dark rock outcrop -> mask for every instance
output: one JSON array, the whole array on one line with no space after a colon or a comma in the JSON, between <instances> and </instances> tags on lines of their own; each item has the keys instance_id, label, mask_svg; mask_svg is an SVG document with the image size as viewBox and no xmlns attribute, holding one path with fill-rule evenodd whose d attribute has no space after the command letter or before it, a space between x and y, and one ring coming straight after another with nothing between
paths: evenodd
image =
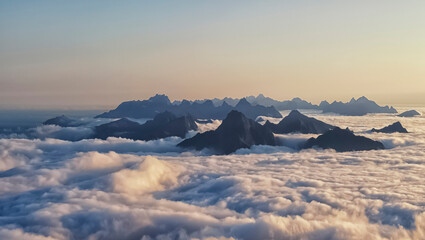
<instances>
[{"instance_id":1,"label":"dark rock outcrop","mask_svg":"<svg viewBox=\"0 0 425 240\"><path fill-rule=\"evenodd\" d=\"M43 125L57 125L63 127L75 127L80 125L77 120L64 116L66 115L62 115L57 117L49 119L44 122L43 121Z\"/></svg>"},{"instance_id":2,"label":"dark rock outcrop","mask_svg":"<svg viewBox=\"0 0 425 240\"><path fill-rule=\"evenodd\" d=\"M209 100L198 102L200 101L191 102L186 100L173 104L172 105L167 96L163 95L157 95L147 100L123 102L115 109L101 114L95 117L104 118L122 118L126 117L135 118L153 118L157 113L167 111L171 112L177 115L184 115L189 114L197 119L224 119L230 111L235 110L242 112L248 117L254 119L259 116L275 117L278 118L282 117L280 113L273 107L267 107L259 105L252 105L245 99L241 99L234 107L224 102L219 106L214 105L213 101Z\"/></svg>"},{"instance_id":3,"label":"dark rock outcrop","mask_svg":"<svg viewBox=\"0 0 425 240\"><path fill-rule=\"evenodd\" d=\"M400 133L408 133L408 131L402 126L400 122L396 122L392 124L380 129L376 129L374 128L370 131L372 132L389 133L399 132Z\"/></svg>"},{"instance_id":4,"label":"dark rock outcrop","mask_svg":"<svg viewBox=\"0 0 425 240\"><path fill-rule=\"evenodd\" d=\"M187 115L181 117L177 117L173 114L169 112L162 112L164 113L157 114L153 120L148 121L144 124L140 124L129 120L125 118L109 123L98 126L95 129L95 138L105 139L108 137L119 137L137 140L145 140L145 141L175 136L183 138L191 130L197 130L197 125L191 116Z\"/></svg>"},{"instance_id":5,"label":"dark rock outcrop","mask_svg":"<svg viewBox=\"0 0 425 240\"><path fill-rule=\"evenodd\" d=\"M398 116L403 117L412 117L416 116L421 115L420 113L415 110L408 110L410 111L406 111L398 115Z\"/></svg>"},{"instance_id":6,"label":"dark rock outcrop","mask_svg":"<svg viewBox=\"0 0 425 240\"><path fill-rule=\"evenodd\" d=\"M344 130L337 127L334 129L328 131L321 135L316 138L311 138L304 144L303 148L308 148L317 147L325 149L334 149L338 152L355 151L374 150L381 149L385 149L382 143L362 136L358 136L354 135L355 134L348 129Z\"/></svg>"},{"instance_id":7,"label":"dark rock outcrop","mask_svg":"<svg viewBox=\"0 0 425 240\"><path fill-rule=\"evenodd\" d=\"M246 117L240 112L232 110L227 116L216 130L199 133L195 136L189 139L187 139L178 144L178 146L186 148L192 148L198 150L205 148L209 148L214 150L219 154L229 154L241 148L249 148L253 145L275 145L275 139L273 134L270 130L253 120Z\"/></svg>"},{"instance_id":8,"label":"dark rock outcrop","mask_svg":"<svg viewBox=\"0 0 425 240\"><path fill-rule=\"evenodd\" d=\"M308 117L302 114L298 110L293 110L283 119L277 124L274 124L268 121L263 125L270 129L275 133L281 134L292 133L296 132L306 134L310 133L315 134L320 134L332 129L336 127L328 124L314 118Z\"/></svg>"},{"instance_id":9,"label":"dark rock outcrop","mask_svg":"<svg viewBox=\"0 0 425 240\"><path fill-rule=\"evenodd\" d=\"M330 104L324 101L320 105L320 107L324 113L331 112L349 116L361 116L365 115L369 113L397 113L397 110L392 107L387 107L389 106L382 107L377 104L373 101L370 100L365 97L361 97L357 99L352 98L350 102L345 103L341 102L334 102Z\"/></svg>"}]
</instances>

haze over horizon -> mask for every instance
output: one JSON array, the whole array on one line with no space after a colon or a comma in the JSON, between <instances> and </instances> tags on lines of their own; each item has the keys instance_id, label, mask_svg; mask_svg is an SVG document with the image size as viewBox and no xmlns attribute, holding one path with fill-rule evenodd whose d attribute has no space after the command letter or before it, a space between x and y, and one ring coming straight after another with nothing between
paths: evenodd
<instances>
[{"instance_id":1,"label":"haze over horizon","mask_svg":"<svg viewBox=\"0 0 425 240\"><path fill-rule=\"evenodd\" d=\"M33 2L19 1L1 1L0 6L0 103L0 109L27 108L88 108L117 106L120 102L136 99L145 99L157 93L166 93L172 100L235 97L263 94L278 100L285 100L298 97L317 104L322 100L335 100L348 101L353 97L365 96L383 105L425 105L425 33L423 29L425 21L425 1L385 1L386 5L377 3L326 1L289 2L275 1L266 3L250 1L178 2L130 1L125 4L111 1L76 1L68 2L42 1Z\"/></svg>"}]
</instances>

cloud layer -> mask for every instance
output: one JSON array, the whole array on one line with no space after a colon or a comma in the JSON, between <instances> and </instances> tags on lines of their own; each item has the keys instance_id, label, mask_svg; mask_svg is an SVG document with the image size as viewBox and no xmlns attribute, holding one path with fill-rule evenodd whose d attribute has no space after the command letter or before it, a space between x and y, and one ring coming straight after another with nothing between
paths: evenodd
<instances>
[{"instance_id":1,"label":"cloud layer","mask_svg":"<svg viewBox=\"0 0 425 240\"><path fill-rule=\"evenodd\" d=\"M402 124L409 130L409 134L362 134L385 143L389 149L373 151L340 153L330 150L313 150L297 151L290 147L309 136L296 134L279 136L288 145L279 147L255 146L250 149L242 149L232 155L224 156L211 155L206 152L187 152L174 146L182 139L172 138L147 142L116 138L69 141L49 138L41 139L0 139L0 239L210 239L425 239L425 187L423 183L425 168L425 118L402 119ZM322 120L360 132L394 122L397 118L387 115L360 118L325 115L317 115Z\"/></svg>"}]
</instances>

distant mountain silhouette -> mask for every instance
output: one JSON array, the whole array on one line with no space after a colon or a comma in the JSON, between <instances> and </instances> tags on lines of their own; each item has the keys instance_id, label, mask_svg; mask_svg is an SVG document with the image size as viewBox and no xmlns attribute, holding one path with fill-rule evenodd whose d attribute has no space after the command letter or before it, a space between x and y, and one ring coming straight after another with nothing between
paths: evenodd
<instances>
[{"instance_id":1,"label":"distant mountain silhouette","mask_svg":"<svg viewBox=\"0 0 425 240\"><path fill-rule=\"evenodd\" d=\"M292 133L297 132L305 134L311 133L316 134L320 134L325 132L336 127L328 124L314 118L308 117L302 114L296 110L292 110L288 115L277 124L274 124L268 121L263 125L270 129L275 133L281 134Z\"/></svg>"},{"instance_id":2,"label":"distant mountain silhouette","mask_svg":"<svg viewBox=\"0 0 425 240\"><path fill-rule=\"evenodd\" d=\"M184 100L176 104L171 104L167 96L163 95L157 95L147 100L141 101L135 101L123 102L115 109L101 114L95 117L106 118L121 118L125 117L138 118L151 118L160 112L167 111L171 112L177 115L184 115L189 114L198 119L224 119L230 111L235 110L242 112L248 117L254 119L259 116L263 116L279 118L283 116L273 107L267 107L259 105L253 106L245 99L241 99L234 107L224 102L219 106L215 106L211 100L208 100L201 103Z\"/></svg>"},{"instance_id":3,"label":"distant mountain silhouette","mask_svg":"<svg viewBox=\"0 0 425 240\"><path fill-rule=\"evenodd\" d=\"M282 111L283 110L287 110L306 109L316 109L319 107L316 105L314 105L310 103L299 98L294 98L291 100L280 101L272 99L273 98L266 97L262 94L259 94L257 97L253 96L249 96L245 98L252 104L267 106L273 106L278 110Z\"/></svg>"},{"instance_id":4,"label":"distant mountain silhouette","mask_svg":"<svg viewBox=\"0 0 425 240\"><path fill-rule=\"evenodd\" d=\"M400 122L396 122L392 124L380 129L375 129L374 127L371 131L373 132L388 133L400 132L398 133L408 133L408 131L402 126Z\"/></svg>"},{"instance_id":5,"label":"distant mountain silhouette","mask_svg":"<svg viewBox=\"0 0 425 240\"><path fill-rule=\"evenodd\" d=\"M253 145L276 145L273 133L265 127L251 119L245 117L243 113L233 110L227 116L216 130L199 133L195 136L189 139L187 139L178 144L178 146L186 148L192 148L198 150L205 148L209 148L214 150L219 154L229 154L241 148L249 148Z\"/></svg>"},{"instance_id":6,"label":"distant mountain silhouette","mask_svg":"<svg viewBox=\"0 0 425 240\"><path fill-rule=\"evenodd\" d=\"M158 113L168 111L178 115L190 114L197 119L224 119L230 111L235 110L242 112L248 117L254 119L259 116L275 117L278 118L282 117L278 110L315 109L321 109L324 113L333 112L343 115L356 116L361 116L370 113L398 113L393 107L382 107L365 97L361 97L356 100L353 98L350 102L344 103L335 101L331 104L326 101L322 101L319 106L310 103L299 98L293 98L292 100L278 101L260 94L256 97L250 96L241 99L231 98L217 99L219 98L190 101L186 100L170 102L169 98L165 95L156 95L146 100L140 101L129 101L121 103L116 109L101 114L95 117L106 118L122 118L126 117L135 118L152 118Z\"/></svg>"},{"instance_id":7,"label":"distant mountain silhouette","mask_svg":"<svg viewBox=\"0 0 425 240\"><path fill-rule=\"evenodd\" d=\"M384 149L383 143L361 136L355 136L349 129L344 130L337 127L332 130L330 130L321 135L316 138L311 138L304 144L303 148L307 148L318 147L325 149L329 148L334 149L339 152L371 150Z\"/></svg>"},{"instance_id":8,"label":"distant mountain silhouette","mask_svg":"<svg viewBox=\"0 0 425 240\"><path fill-rule=\"evenodd\" d=\"M410 111L406 111L398 115L398 116L403 117L412 117L416 116L421 115L420 113L415 110L408 110Z\"/></svg>"},{"instance_id":9,"label":"distant mountain silhouette","mask_svg":"<svg viewBox=\"0 0 425 240\"><path fill-rule=\"evenodd\" d=\"M180 117L177 117L173 114L167 111L156 115L154 119L148 121L144 124L140 124L129 120L125 118L109 123L98 126L95 129L95 138L105 139L112 136L126 138L136 140L151 140L174 136L184 138L188 131L193 130L197 130L197 126L192 117L188 115Z\"/></svg>"},{"instance_id":10,"label":"distant mountain silhouette","mask_svg":"<svg viewBox=\"0 0 425 240\"><path fill-rule=\"evenodd\" d=\"M62 115L57 117L49 119L44 122L43 121L43 125L57 125L63 127L74 127L82 125L77 121L78 120L72 119L64 115Z\"/></svg>"},{"instance_id":11,"label":"distant mountain silhouette","mask_svg":"<svg viewBox=\"0 0 425 240\"><path fill-rule=\"evenodd\" d=\"M123 118L127 117L134 118L153 118L157 114L161 112L168 111L172 106L172 105L169 99L166 95L160 95L158 94L146 100L140 101L129 101L121 103L117 108L108 112L103 113L95 117L102 118Z\"/></svg>"},{"instance_id":12,"label":"distant mountain silhouette","mask_svg":"<svg viewBox=\"0 0 425 240\"><path fill-rule=\"evenodd\" d=\"M266 107L261 105L257 105L253 106L244 98L243 97L233 109L242 113L247 117L252 119L256 119L259 116L264 116L278 118L282 117L282 115L272 106Z\"/></svg>"},{"instance_id":13,"label":"distant mountain silhouette","mask_svg":"<svg viewBox=\"0 0 425 240\"><path fill-rule=\"evenodd\" d=\"M244 98L253 105L259 105L268 107L272 106L279 110L284 110L305 109L318 109L318 106L310 103L299 98L294 98L291 100L280 101L267 97L266 98L262 93L257 96L248 96ZM224 103L234 107L242 99L235 98L231 98L227 97L222 99L215 98L211 100L216 107L220 106ZM189 101L191 103L197 103L201 104L210 100L206 99L202 100ZM182 103L182 101L174 101L173 104L178 105Z\"/></svg>"},{"instance_id":14,"label":"distant mountain silhouette","mask_svg":"<svg viewBox=\"0 0 425 240\"><path fill-rule=\"evenodd\" d=\"M350 102L346 103L340 102L334 102L330 104L324 100L318 107L325 113L331 112L336 113L343 115L354 116L360 116L365 115L369 113L397 113L397 110L392 107L387 107L389 106L382 107L377 104L373 101L370 100L363 96L357 99L352 98Z\"/></svg>"}]
</instances>

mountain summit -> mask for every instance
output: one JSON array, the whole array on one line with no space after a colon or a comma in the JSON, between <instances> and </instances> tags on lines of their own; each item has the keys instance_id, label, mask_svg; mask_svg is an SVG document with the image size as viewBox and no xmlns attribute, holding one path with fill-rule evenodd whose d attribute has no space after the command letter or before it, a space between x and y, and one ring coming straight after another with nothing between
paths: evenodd
<instances>
[{"instance_id":1,"label":"mountain summit","mask_svg":"<svg viewBox=\"0 0 425 240\"><path fill-rule=\"evenodd\" d=\"M178 144L178 146L186 148L192 148L198 150L205 148L210 148L214 150L219 154L229 154L241 148L249 148L253 145L275 145L275 139L273 134L270 130L251 119L247 118L240 112L233 110L227 116L216 130L210 131L203 133L199 133L195 136L189 139L187 139Z\"/></svg>"},{"instance_id":2,"label":"mountain summit","mask_svg":"<svg viewBox=\"0 0 425 240\"><path fill-rule=\"evenodd\" d=\"M292 133L297 132L305 134L311 133L316 134L320 134L325 132L336 127L328 124L314 118L308 117L302 114L297 110L292 110L288 115L277 124L274 124L268 121L263 125L272 130L272 132L280 134Z\"/></svg>"},{"instance_id":3,"label":"mountain summit","mask_svg":"<svg viewBox=\"0 0 425 240\"><path fill-rule=\"evenodd\" d=\"M383 128L379 129L372 128L371 132L390 133L398 132L403 133L408 133L408 131L403 127L399 121L398 121L394 123Z\"/></svg>"},{"instance_id":4,"label":"mountain summit","mask_svg":"<svg viewBox=\"0 0 425 240\"><path fill-rule=\"evenodd\" d=\"M332 130L330 130L321 135L316 138L311 138L305 143L303 148L308 148L317 147L325 149L329 148L334 149L338 152L355 151L373 150L384 149L384 145L380 142L362 136L358 136L354 135L354 133L347 129L344 130L337 127Z\"/></svg>"},{"instance_id":5,"label":"mountain summit","mask_svg":"<svg viewBox=\"0 0 425 240\"><path fill-rule=\"evenodd\" d=\"M357 99L353 98L350 101L346 103L334 101L334 102L330 104L324 101L320 105L320 107L324 113L332 112L337 113L342 115L355 116L361 116L365 115L369 113L397 113L397 110L392 107L384 106L385 107L380 106L373 101L370 100L363 96Z\"/></svg>"}]
</instances>

